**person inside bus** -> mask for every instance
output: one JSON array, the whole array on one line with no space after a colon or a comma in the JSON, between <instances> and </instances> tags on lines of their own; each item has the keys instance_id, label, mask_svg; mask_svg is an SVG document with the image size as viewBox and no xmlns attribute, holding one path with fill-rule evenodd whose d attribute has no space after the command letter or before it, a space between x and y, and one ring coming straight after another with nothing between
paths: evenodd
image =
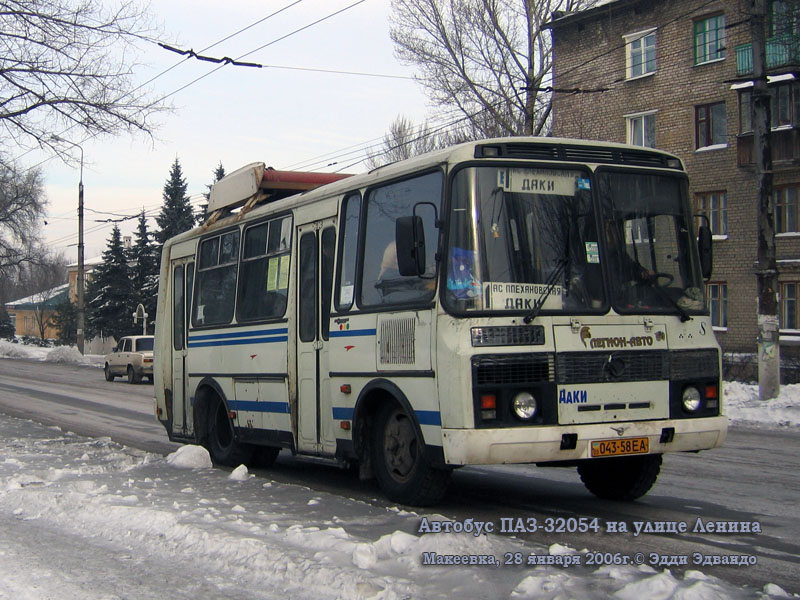
<instances>
[{"instance_id":1,"label":"person inside bus","mask_svg":"<svg viewBox=\"0 0 800 600\"><path fill-rule=\"evenodd\" d=\"M633 284L643 283L649 280L654 273L644 266L635 258L629 254L623 241L622 224L612 221L606 221L606 244L613 271L616 275L617 282Z\"/></svg>"},{"instance_id":2,"label":"person inside bus","mask_svg":"<svg viewBox=\"0 0 800 600\"><path fill-rule=\"evenodd\" d=\"M391 239L387 244L383 253L375 287L379 289L384 296L396 292L410 290L420 290L429 291L435 289L435 277L402 276L399 271L395 239ZM435 265L429 265L426 269L426 273L431 273L435 271Z\"/></svg>"}]
</instances>

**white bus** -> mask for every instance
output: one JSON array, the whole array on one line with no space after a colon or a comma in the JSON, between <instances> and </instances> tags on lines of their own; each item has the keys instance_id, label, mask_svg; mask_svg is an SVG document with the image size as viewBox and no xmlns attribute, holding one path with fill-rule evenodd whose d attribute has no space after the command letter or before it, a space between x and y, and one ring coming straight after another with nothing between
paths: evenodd
<instances>
[{"instance_id":1,"label":"white bus","mask_svg":"<svg viewBox=\"0 0 800 600\"><path fill-rule=\"evenodd\" d=\"M275 171L253 163L213 186L207 224L167 241L162 254L156 333L155 409L171 440L204 445L217 465L270 464L281 449L341 464L358 464L362 477L375 477L388 499L413 506L434 503L443 497L451 470L462 465L529 463L576 467L587 489L601 498L629 500L645 494L657 478L663 453L717 448L726 437L727 419L723 416L720 358L703 291L711 266L710 230L692 217L685 171L679 158L660 151L624 145L549 138L507 138L463 144L347 178Z\"/></svg>"}]
</instances>

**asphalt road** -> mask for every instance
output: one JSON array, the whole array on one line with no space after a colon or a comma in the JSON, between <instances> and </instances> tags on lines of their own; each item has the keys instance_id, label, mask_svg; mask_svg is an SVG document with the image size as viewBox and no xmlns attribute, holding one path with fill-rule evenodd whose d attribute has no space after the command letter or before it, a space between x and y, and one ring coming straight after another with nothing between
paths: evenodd
<instances>
[{"instance_id":1,"label":"asphalt road","mask_svg":"<svg viewBox=\"0 0 800 600\"><path fill-rule=\"evenodd\" d=\"M630 504L597 500L585 490L574 469L550 469L525 466L472 467L456 470L448 497L434 510L446 519L463 522L467 519L492 522L497 534L503 525L502 518L536 519L537 531L500 533L542 543L567 543L574 548L600 552L643 553L647 563L652 555L687 557L689 566L670 566L672 570L698 569L736 584L760 588L771 581L791 592L800 594L800 480L797 473L800 436L798 432L736 428L730 430L725 447L697 454L667 455L657 484L646 497ZM145 383L133 385L120 381L106 382L100 369L82 366L0 358L0 412L53 425L87 436L107 436L121 443L163 454L177 449L153 415L153 385ZM352 472L291 458L286 452L268 473L274 480L299 484L389 507L372 482L359 482ZM694 531L699 518L703 524L719 521L759 523L761 533L714 533ZM756 565L693 566L693 553L709 556L748 555L756 557ZM556 529L573 517L597 518L601 533L560 532ZM657 522L687 523L686 533L633 533L636 523L654 528ZM626 522L629 533L605 533L607 522Z\"/></svg>"}]
</instances>

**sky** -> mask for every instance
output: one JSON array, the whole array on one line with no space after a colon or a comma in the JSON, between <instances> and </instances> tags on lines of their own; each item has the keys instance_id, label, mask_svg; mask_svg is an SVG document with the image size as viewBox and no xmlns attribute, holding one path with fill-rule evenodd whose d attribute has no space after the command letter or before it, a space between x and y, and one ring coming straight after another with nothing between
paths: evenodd
<instances>
[{"instance_id":1,"label":"sky","mask_svg":"<svg viewBox=\"0 0 800 600\"><path fill-rule=\"evenodd\" d=\"M142 46L135 78L142 83L177 63L177 67L148 84L156 98L169 94L202 76L207 76L168 98L173 110L158 117L155 136L74 139L84 148L85 259L97 256L105 249L113 226L106 219L147 211L151 231L162 202L162 192L172 164L178 157L188 185L188 193L197 207L220 161L227 172L256 161L278 169L363 172L363 152L353 152L369 143L378 144L396 117L403 115L420 124L430 113L423 90L413 78L414 70L397 62L389 35L390 0L304 0L204 53L211 56L237 58L338 11L344 11L242 59L272 67L259 69L227 65L210 75L220 65L188 59L149 43ZM159 38L174 47L199 51L287 6L295 0L235 0L223 4L210 0L151 2L152 16L163 32ZM56 157L42 165L49 205L42 236L51 249L63 252L69 263L77 260L77 192L80 175L79 164L66 165ZM379 77L276 68L291 67L388 75ZM119 223L124 236L134 234L136 218ZM20 158L28 166L48 157L31 153Z\"/></svg>"},{"instance_id":2,"label":"sky","mask_svg":"<svg viewBox=\"0 0 800 600\"><path fill-rule=\"evenodd\" d=\"M445 519L433 509L406 510L396 506L382 506L252 474L243 465L233 470L212 468L207 451L191 444L166 457L118 444L107 438L82 437L60 428L0 415L0 600L115 600L126 598L161 600L168 589L170 599L218 598L355 599L398 600L404 598L508 598L516 600L569 598L637 600L643 598L683 600L784 598L792 596L771 582L759 588L735 586L698 568L681 572L630 565L593 567L423 566L423 554L496 556L502 563L507 553L547 555L585 561L587 549L571 547L568 540L554 535L547 546L502 534L437 534L420 531L422 520ZM767 405L758 401L757 386L725 383L725 394L732 423L799 431L800 385L783 386L780 399ZM81 362L100 367L100 357L81 357L74 348L40 349L0 341L0 359L16 356L58 362Z\"/></svg>"}]
</instances>

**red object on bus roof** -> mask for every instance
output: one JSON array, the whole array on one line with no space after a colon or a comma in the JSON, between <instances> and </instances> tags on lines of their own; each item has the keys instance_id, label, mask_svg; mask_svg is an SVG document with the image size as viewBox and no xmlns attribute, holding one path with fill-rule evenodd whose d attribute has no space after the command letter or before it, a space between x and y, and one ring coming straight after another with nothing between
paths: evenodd
<instances>
[{"instance_id":1,"label":"red object on bus roof","mask_svg":"<svg viewBox=\"0 0 800 600\"><path fill-rule=\"evenodd\" d=\"M261 189L304 190L310 190L323 185L344 179L351 176L350 174L324 173L292 171L281 171L270 168L265 169L261 185Z\"/></svg>"}]
</instances>

